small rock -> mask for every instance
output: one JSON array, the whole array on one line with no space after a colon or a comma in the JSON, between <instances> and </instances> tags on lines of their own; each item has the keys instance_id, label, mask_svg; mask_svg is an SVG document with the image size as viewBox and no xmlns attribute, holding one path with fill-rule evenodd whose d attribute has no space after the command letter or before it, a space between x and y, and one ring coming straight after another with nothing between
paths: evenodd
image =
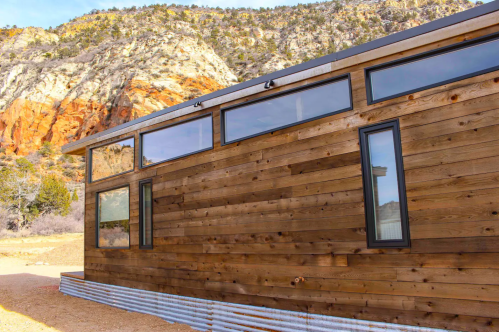
<instances>
[{"instance_id":1,"label":"small rock","mask_svg":"<svg viewBox=\"0 0 499 332\"><path fill-rule=\"evenodd\" d=\"M43 262L36 262L35 265L43 265Z\"/></svg>"}]
</instances>

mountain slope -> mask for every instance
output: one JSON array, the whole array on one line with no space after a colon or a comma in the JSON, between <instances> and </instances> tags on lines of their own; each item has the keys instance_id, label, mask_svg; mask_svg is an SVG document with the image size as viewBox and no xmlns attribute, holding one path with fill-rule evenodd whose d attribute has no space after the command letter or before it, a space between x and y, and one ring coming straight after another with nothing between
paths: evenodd
<instances>
[{"instance_id":1,"label":"mountain slope","mask_svg":"<svg viewBox=\"0 0 499 332\"><path fill-rule=\"evenodd\" d=\"M465 1L364 1L327 2L293 6L283 6L272 9L228 9L173 5L153 5L146 7L94 11L53 29L45 30L38 28L0 30L0 144L8 151L23 155L36 150L46 141L60 145L227 86L356 45L448 15L471 8L475 4Z\"/></svg>"}]
</instances>

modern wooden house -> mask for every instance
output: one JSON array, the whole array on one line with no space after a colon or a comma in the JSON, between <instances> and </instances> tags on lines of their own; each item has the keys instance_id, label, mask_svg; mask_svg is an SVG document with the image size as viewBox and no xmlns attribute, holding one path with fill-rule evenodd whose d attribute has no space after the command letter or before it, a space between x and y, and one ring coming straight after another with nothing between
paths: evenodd
<instances>
[{"instance_id":1,"label":"modern wooden house","mask_svg":"<svg viewBox=\"0 0 499 332\"><path fill-rule=\"evenodd\" d=\"M187 323L199 330L228 331L418 331L437 329L499 332L499 4L498 0L406 31L218 91L65 145L62 152L86 156L87 168L85 230L85 268L83 276L63 274L60 291L129 310L154 314L171 321Z\"/></svg>"}]
</instances>

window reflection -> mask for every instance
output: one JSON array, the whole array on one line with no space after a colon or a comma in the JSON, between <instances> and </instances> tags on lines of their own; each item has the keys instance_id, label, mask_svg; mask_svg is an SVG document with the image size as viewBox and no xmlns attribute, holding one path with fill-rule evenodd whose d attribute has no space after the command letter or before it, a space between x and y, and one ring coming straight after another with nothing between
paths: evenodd
<instances>
[{"instance_id":1,"label":"window reflection","mask_svg":"<svg viewBox=\"0 0 499 332\"><path fill-rule=\"evenodd\" d=\"M371 169L371 176L374 200L376 240L402 240L402 231L400 207L399 189L396 164L394 139L392 129L374 133L368 135L369 152Z\"/></svg>"},{"instance_id":2,"label":"window reflection","mask_svg":"<svg viewBox=\"0 0 499 332\"><path fill-rule=\"evenodd\" d=\"M145 166L176 158L199 151L212 148L213 144L212 133L212 117L208 116L155 131L148 133L142 135L142 165Z\"/></svg>"},{"instance_id":3,"label":"window reflection","mask_svg":"<svg viewBox=\"0 0 499 332\"><path fill-rule=\"evenodd\" d=\"M230 110L224 112L225 132L225 141L228 142L254 135L302 121L349 108L350 106L350 92L348 79L347 79L315 87L279 97L268 99L264 101Z\"/></svg>"},{"instance_id":4,"label":"window reflection","mask_svg":"<svg viewBox=\"0 0 499 332\"><path fill-rule=\"evenodd\" d=\"M95 181L115 175L125 172L130 171L134 169L134 138L128 138L128 139L106 145L101 147L91 149L91 156L92 160L91 165L91 181Z\"/></svg>"},{"instance_id":5,"label":"window reflection","mask_svg":"<svg viewBox=\"0 0 499 332\"><path fill-rule=\"evenodd\" d=\"M372 96L373 100L382 99L442 82L498 66L499 66L499 57L497 56L499 48L499 40L492 41L442 54L433 56L416 61L377 70L373 70L370 74Z\"/></svg>"},{"instance_id":6,"label":"window reflection","mask_svg":"<svg viewBox=\"0 0 499 332\"><path fill-rule=\"evenodd\" d=\"M129 247L129 188L127 187L117 189L99 193L98 196L98 223L99 227L98 232L98 247Z\"/></svg>"}]
</instances>

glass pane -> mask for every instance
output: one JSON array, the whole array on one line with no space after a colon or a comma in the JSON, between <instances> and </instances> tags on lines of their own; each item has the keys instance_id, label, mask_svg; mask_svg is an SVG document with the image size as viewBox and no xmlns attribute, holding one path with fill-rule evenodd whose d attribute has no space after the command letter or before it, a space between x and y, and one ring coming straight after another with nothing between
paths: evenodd
<instances>
[{"instance_id":1,"label":"glass pane","mask_svg":"<svg viewBox=\"0 0 499 332\"><path fill-rule=\"evenodd\" d=\"M213 147L212 130L212 116L191 121L163 129L142 135L142 161L144 166L167 160L173 159L178 157Z\"/></svg>"},{"instance_id":2,"label":"glass pane","mask_svg":"<svg viewBox=\"0 0 499 332\"><path fill-rule=\"evenodd\" d=\"M99 193L98 201L99 203L98 210L99 232L99 247L129 247L129 188L127 187L117 189Z\"/></svg>"},{"instance_id":3,"label":"glass pane","mask_svg":"<svg viewBox=\"0 0 499 332\"><path fill-rule=\"evenodd\" d=\"M385 131L373 133L368 135L369 150L371 170L371 175L375 213L375 220L376 240L402 240L402 232L398 180L396 167L395 150L393 132L391 129Z\"/></svg>"},{"instance_id":4,"label":"glass pane","mask_svg":"<svg viewBox=\"0 0 499 332\"><path fill-rule=\"evenodd\" d=\"M384 69L370 72L373 100L380 99L442 82L465 75L494 67L499 65L499 40L495 40L489 42L438 55L412 62Z\"/></svg>"},{"instance_id":5,"label":"glass pane","mask_svg":"<svg viewBox=\"0 0 499 332\"><path fill-rule=\"evenodd\" d=\"M348 79L305 90L242 107L225 112L225 141L228 142L271 130L277 128L337 111L350 107L350 92Z\"/></svg>"},{"instance_id":6,"label":"glass pane","mask_svg":"<svg viewBox=\"0 0 499 332\"><path fill-rule=\"evenodd\" d=\"M92 172L91 179L94 181L105 178L134 169L134 138L130 138L125 140L100 147L91 150L92 158L92 166L91 164Z\"/></svg>"},{"instance_id":7,"label":"glass pane","mask_svg":"<svg viewBox=\"0 0 499 332\"><path fill-rule=\"evenodd\" d=\"M142 232L141 245L148 246L152 245L152 187L151 183L146 183L142 185L142 211L141 222Z\"/></svg>"}]
</instances>

